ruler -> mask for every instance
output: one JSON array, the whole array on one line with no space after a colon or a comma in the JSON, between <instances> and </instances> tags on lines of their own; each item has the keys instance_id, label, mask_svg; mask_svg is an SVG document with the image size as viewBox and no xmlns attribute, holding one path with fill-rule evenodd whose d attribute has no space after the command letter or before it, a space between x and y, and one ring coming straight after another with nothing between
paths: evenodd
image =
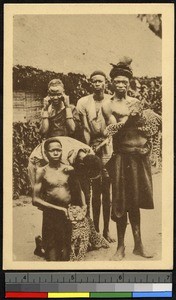
<instances>
[{"instance_id":1,"label":"ruler","mask_svg":"<svg viewBox=\"0 0 176 300\"><path fill-rule=\"evenodd\" d=\"M5 272L5 284L6 298L10 298L11 295L14 298L18 298L19 293L28 293L28 296L34 293L46 293L42 294L43 298L66 298L72 298L73 295L77 295L77 298L81 298L81 295L84 295L84 298L91 298L91 295L98 298L103 298L103 294L110 298L126 298L132 298L145 293L149 294L154 293L154 297L171 297L172 293L172 272L165 271L159 272L117 272L90 271L88 272L84 271L72 272L67 271L63 272Z\"/></svg>"},{"instance_id":2,"label":"ruler","mask_svg":"<svg viewBox=\"0 0 176 300\"><path fill-rule=\"evenodd\" d=\"M92 283L172 283L172 272L141 272L101 272L103 271L97 272L89 272L83 271L85 272L5 272L5 283L7 287L11 285L20 284L40 284L75 283L85 283L83 284Z\"/></svg>"}]
</instances>

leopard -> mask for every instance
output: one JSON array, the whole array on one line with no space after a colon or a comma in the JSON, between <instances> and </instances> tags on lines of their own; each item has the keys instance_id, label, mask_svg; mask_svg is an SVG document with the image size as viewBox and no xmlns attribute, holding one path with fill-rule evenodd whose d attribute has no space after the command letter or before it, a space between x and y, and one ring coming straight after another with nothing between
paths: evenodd
<instances>
[{"instance_id":1,"label":"leopard","mask_svg":"<svg viewBox=\"0 0 176 300\"><path fill-rule=\"evenodd\" d=\"M161 143L162 136L161 131L161 116L156 113L152 110L150 109L146 109L142 111L137 107L135 107L136 111L135 112L138 113L139 118L136 119L136 123L138 130L144 133L148 140L148 144L150 145L151 152L150 150L150 159L151 165L156 167L157 169L161 167L162 154ZM106 127L106 133L109 139L111 137L119 131L125 126L125 123L121 122L119 122L115 124L111 124ZM132 115L134 114L134 109L131 114Z\"/></svg>"},{"instance_id":2,"label":"leopard","mask_svg":"<svg viewBox=\"0 0 176 300\"><path fill-rule=\"evenodd\" d=\"M101 248L108 248L110 247L108 242L106 241L104 237L102 237L100 233L96 232L93 221L92 220L89 216L86 216L86 206L81 207L79 206L70 206L68 209L68 216L71 223L72 229L71 238L70 257L70 261L81 261L85 260L85 258L87 251L93 250L97 250Z\"/></svg>"},{"instance_id":3,"label":"leopard","mask_svg":"<svg viewBox=\"0 0 176 300\"><path fill-rule=\"evenodd\" d=\"M149 142L151 146L150 157L150 159L151 165L156 167L156 169L157 169L161 168L162 162L162 149L161 144L162 146L161 139L162 141L162 136L161 129L162 131L161 120L161 116L157 114L150 109L147 109L143 111L144 127L139 129L141 129L148 134L149 132Z\"/></svg>"},{"instance_id":4,"label":"leopard","mask_svg":"<svg viewBox=\"0 0 176 300\"><path fill-rule=\"evenodd\" d=\"M79 261L84 260L86 255L89 243L90 230L89 227L88 221L86 217L86 206L81 207L75 205L71 205L68 209L68 216L71 223L71 236L70 257L70 261Z\"/></svg>"},{"instance_id":5,"label":"leopard","mask_svg":"<svg viewBox=\"0 0 176 300\"><path fill-rule=\"evenodd\" d=\"M95 230L95 227L93 221L90 217L87 217L87 219L89 226L89 230L90 234L89 239L89 250L97 250L101 248L105 248L106 249L110 247L109 243L107 241L100 233Z\"/></svg>"}]
</instances>

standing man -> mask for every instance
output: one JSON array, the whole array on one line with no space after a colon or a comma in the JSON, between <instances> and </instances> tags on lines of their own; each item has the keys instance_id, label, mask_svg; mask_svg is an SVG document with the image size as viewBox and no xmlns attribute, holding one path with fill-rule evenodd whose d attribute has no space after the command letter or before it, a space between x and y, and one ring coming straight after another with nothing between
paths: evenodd
<instances>
[{"instance_id":1,"label":"standing man","mask_svg":"<svg viewBox=\"0 0 176 300\"><path fill-rule=\"evenodd\" d=\"M108 164L109 173L112 178L112 220L116 222L117 228L117 236L118 238L117 251L112 260L122 260L125 255L125 247L124 240L127 223L127 211L131 225L134 239L134 248L133 253L149 259L153 256L147 254L144 249L141 238L140 221L140 208L147 209L153 209L152 178L149 156L150 150L150 131L147 125L147 121L143 115L140 106L140 102L138 99L127 96L130 80L133 74L130 66L131 60L125 60L114 65L110 73L115 93L109 100L103 103L102 111L108 126L106 130L108 132L116 127L116 132L113 136L113 148L114 154Z\"/></svg>"},{"instance_id":2,"label":"standing man","mask_svg":"<svg viewBox=\"0 0 176 300\"><path fill-rule=\"evenodd\" d=\"M78 100L77 108L83 128L83 132L84 138L85 143L95 148L101 144L105 137L103 133L106 126L105 121L102 115L102 104L108 100L111 96L104 93L106 81L106 75L101 71L96 71L91 74L90 78L92 85L93 89L93 93ZM110 211L110 180L109 175L106 169L105 170L105 165L110 158L112 154L112 149L111 144L107 145L106 143L96 154L101 158L104 167L101 178L92 181L92 196L93 218L94 223L96 231L99 232L99 224L101 201L101 193L102 195L103 212L104 226L103 235L105 239L109 242L115 241L110 237L109 231Z\"/></svg>"}]
</instances>

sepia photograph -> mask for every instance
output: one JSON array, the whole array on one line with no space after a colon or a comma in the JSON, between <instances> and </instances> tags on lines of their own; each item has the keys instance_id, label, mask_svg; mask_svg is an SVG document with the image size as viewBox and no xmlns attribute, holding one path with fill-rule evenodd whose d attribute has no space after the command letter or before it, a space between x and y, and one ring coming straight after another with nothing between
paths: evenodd
<instances>
[{"instance_id":1,"label":"sepia photograph","mask_svg":"<svg viewBox=\"0 0 176 300\"><path fill-rule=\"evenodd\" d=\"M174 6L169 4L125 4L51 4L15 5L6 4L5 8L4 71L4 131L7 135L4 139L4 179L3 260L5 269L156 269L171 269L173 264L173 148L174 32Z\"/></svg>"}]
</instances>

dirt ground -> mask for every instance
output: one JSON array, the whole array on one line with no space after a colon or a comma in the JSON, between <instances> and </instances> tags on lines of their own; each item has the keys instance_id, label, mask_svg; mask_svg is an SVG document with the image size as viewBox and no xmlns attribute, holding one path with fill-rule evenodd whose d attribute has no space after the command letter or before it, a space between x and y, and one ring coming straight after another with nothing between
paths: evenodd
<instances>
[{"instance_id":1,"label":"dirt ground","mask_svg":"<svg viewBox=\"0 0 176 300\"><path fill-rule=\"evenodd\" d=\"M19 200L13 200L13 238L14 236L13 245L14 261L42 261L43 259L33 254L35 247L35 236L41 235L42 217L42 212L31 204L31 198L22 195ZM153 254L155 256L151 260L161 260L162 232L161 206L162 202L161 193L161 173L153 174L154 198L154 203L155 207L154 210L141 210L141 225L143 241L144 246L146 246L146 250ZM88 252L85 261L108 261L115 254L117 243L111 243L109 249L101 249ZM128 261L137 260L146 260L145 258L139 257L132 254L133 246L133 239L130 225L128 223L126 234L126 255L124 259ZM116 224L112 221L110 221L110 232L112 237L116 238ZM102 215L101 217L101 229L103 229Z\"/></svg>"}]
</instances>

